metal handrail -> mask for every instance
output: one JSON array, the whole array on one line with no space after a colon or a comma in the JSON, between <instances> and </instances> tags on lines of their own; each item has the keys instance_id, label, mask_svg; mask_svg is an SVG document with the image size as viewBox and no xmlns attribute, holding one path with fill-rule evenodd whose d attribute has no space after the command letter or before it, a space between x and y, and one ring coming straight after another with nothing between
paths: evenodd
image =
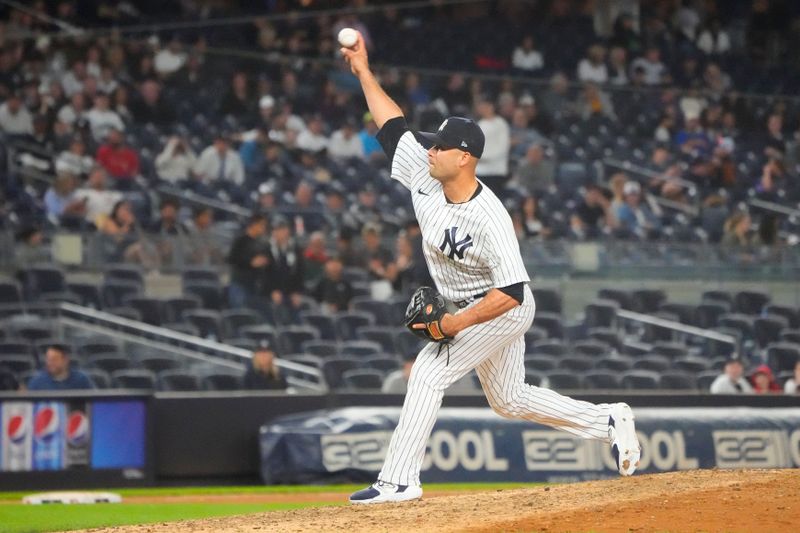
<instances>
[{"instance_id":1,"label":"metal handrail","mask_svg":"<svg viewBox=\"0 0 800 533\"><path fill-rule=\"evenodd\" d=\"M620 309L615 314L620 318L652 325L684 333L734 345L738 345L738 340L733 336L711 330L704 329L691 326L678 322L650 315Z\"/></svg>"},{"instance_id":2,"label":"metal handrail","mask_svg":"<svg viewBox=\"0 0 800 533\"><path fill-rule=\"evenodd\" d=\"M65 324L92 329L102 329L124 339L144 343L148 343L160 348L164 348L186 356L212 363L239 369L243 363L249 362L252 356L251 351L210 340L133 320L83 306L63 302L58 304L58 308L62 313L61 319ZM291 377L287 379L290 383L324 392L328 390L325 380L320 370L291 361L277 359L276 363L280 369L300 374L302 378ZM204 355L194 350L176 345L177 344L188 345L197 349L203 349L231 356L239 360L238 364L212 356ZM154 336L174 342L166 342L152 338ZM89 322L90 321L104 322L106 325ZM147 335L151 338L141 338Z\"/></svg>"},{"instance_id":3,"label":"metal handrail","mask_svg":"<svg viewBox=\"0 0 800 533\"><path fill-rule=\"evenodd\" d=\"M752 206L782 214L789 216L800 216L800 209L794 209L777 203L754 198L748 200L748 204Z\"/></svg>"}]
</instances>

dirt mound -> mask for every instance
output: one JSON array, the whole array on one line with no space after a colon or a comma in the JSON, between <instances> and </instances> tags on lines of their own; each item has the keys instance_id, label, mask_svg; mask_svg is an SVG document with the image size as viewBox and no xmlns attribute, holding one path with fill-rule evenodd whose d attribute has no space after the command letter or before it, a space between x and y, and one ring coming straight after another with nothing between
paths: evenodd
<instances>
[{"instance_id":1,"label":"dirt mound","mask_svg":"<svg viewBox=\"0 0 800 533\"><path fill-rule=\"evenodd\" d=\"M428 495L421 501L399 504L316 508L183 522L92 530L118 533L217 532L226 531L237 532L270 531L293 532L344 531L348 533L385 531L395 533L409 531L427 532L566 531L626 532L631 531L770 531L781 532L793 530L800 521L800 470L765 470L725 471L707 470L670 473L547 487L452 495Z\"/></svg>"}]
</instances>

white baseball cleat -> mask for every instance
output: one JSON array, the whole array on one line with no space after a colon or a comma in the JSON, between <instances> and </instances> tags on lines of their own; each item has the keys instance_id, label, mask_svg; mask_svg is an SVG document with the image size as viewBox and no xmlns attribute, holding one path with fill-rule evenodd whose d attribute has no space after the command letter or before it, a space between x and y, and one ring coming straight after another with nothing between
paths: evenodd
<instances>
[{"instance_id":1,"label":"white baseball cleat","mask_svg":"<svg viewBox=\"0 0 800 533\"><path fill-rule=\"evenodd\" d=\"M367 504L382 503L401 502L422 498L422 487L413 485L397 485L379 480L371 486L353 493L349 499L350 503L355 504Z\"/></svg>"},{"instance_id":2,"label":"white baseball cleat","mask_svg":"<svg viewBox=\"0 0 800 533\"><path fill-rule=\"evenodd\" d=\"M631 476L639 465L641 449L635 430L633 411L626 403L617 403L612 405L609 420L608 432L612 454L616 461L620 475Z\"/></svg>"}]
</instances>

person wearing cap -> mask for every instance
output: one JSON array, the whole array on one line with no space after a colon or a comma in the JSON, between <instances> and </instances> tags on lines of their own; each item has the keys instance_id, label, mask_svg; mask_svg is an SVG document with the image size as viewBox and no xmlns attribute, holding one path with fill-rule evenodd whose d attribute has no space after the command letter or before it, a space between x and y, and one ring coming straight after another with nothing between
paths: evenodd
<instances>
[{"instance_id":1,"label":"person wearing cap","mask_svg":"<svg viewBox=\"0 0 800 533\"><path fill-rule=\"evenodd\" d=\"M631 180L626 182L623 188L624 202L618 209L616 214L620 227L628 232L641 238L647 238L654 237L660 231L661 225L660 221L647 204L642 197L642 192L641 185L635 181Z\"/></svg>"},{"instance_id":2,"label":"person wearing cap","mask_svg":"<svg viewBox=\"0 0 800 533\"><path fill-rule=\"evenodd\" d=\"M269 342L263 339L255 349L250 363L243 378L243 384L245 389L252 390L285 390L288 386L287 382L280 372L280 370L276 363L276 355Z\"/></svg>"},{"instance_id":3,"label":"person wearing cap","mask_svg":"<svg viewBox=\"0 0 800 533\"><path fill-rule=\"evenodd\" d=\"M725 362L724 372L713 381L709 389L712 394L732 394L753 393L753 388L744 376L744 368L741 361L738 357L731 357Z\"/></svg>"},{"instance_id":4,"label":"person wearing cap","mask_svg":"<svg viewBox=\"0 0 800 533\"><path fill-rule=\"evenodd\" d=\"M757 394L766 394L780 392L781 389L774 377L772 370L768 365L762 364L755 368L750 377L750 381L753 388L753 392Z\"/></svg>"},{"instance_id":5,"label":"person wearing cap","mask_svg":"<svg viewBox=\"0 0 800 533\"><path fill-rule=\"evenodd\" d=\"M636 435L633 412L626 403L595 404L570 398L547 389L524 383L524 336L534 322L535 302L510 215L502 201L475 175L478 163L484 154L486 138L480 126L472 120L452 115L443 121L436 132L415 132L410 129L401 108L385 91L370 70L364 39L358 34L355 46L340 50L360 84L368 106L380 130L377 137L391 162L391 177L408 191L423 238L423 252L436 288L436 297L454 303L454 312L445 312L440 319L412 325L412 329L427 333L419 336L439 342L424 342L413 364L401 413L376 482L350 496L349 501L357 505L409 501L423 497L420 478L426 447L446 390L475 370L489 404L501 416L546 424L581 438L595 439L609 444L620 475L633 475L640 462L641 448ZM416 293L408 308L413 312L425 298Z\"/></svg>"}]
</instances>

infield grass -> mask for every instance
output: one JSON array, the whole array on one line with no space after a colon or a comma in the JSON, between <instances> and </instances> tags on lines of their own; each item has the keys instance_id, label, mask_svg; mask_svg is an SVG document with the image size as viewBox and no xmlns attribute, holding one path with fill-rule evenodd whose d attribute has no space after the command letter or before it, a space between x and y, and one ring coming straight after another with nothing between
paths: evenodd
<instances>
[{"instance_id":1,"label":"infield grass","mask_svg":"<svg viewBox=\"0 0 800 533\"><path fill-rule=\"evenodd\" d=\"M137 524L155 523L284 510L336 504L324 503L139 503L80 505L25 505L20 503L23 496L28 495L33 491L19 492L0 492L0 533L36 533ZM365 484L349 485L284 486L243 486L131 489L109 489L123 497L136 497L227 495L341 493L346 494L364 488ZM434 484L424 484L427 491L450 491L457 492L503 490L536 486L543 484L519 483L462 483Z\"/></svg>"}]
</instances>

